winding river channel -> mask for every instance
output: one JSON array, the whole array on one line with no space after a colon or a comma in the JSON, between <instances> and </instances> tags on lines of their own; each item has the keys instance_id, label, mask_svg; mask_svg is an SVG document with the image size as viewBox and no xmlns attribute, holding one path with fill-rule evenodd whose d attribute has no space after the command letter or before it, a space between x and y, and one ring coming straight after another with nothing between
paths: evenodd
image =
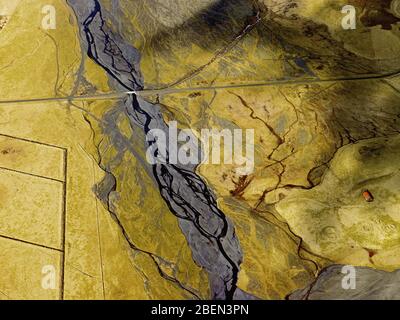
<instances>
[{"instance_id":1,"label":"winding river channel","mask_svg":"<svg viewBox=\"0 0 400 320\"><path fill-rule=\"evenodd\" d=\"M162 197L179 221L180 228L184 234L191 249L194 261L208 272L213 299L253 298L236 287L240 264L242 260L242 251L232 223L217 206L216 199L201 177L196 174L196 166L164 163L158 163L153 165L149 165ZM67 0L68 4L74 11L79 23L82 41L82 46L92 60L104 69L113 80L115 90L133 92L142 90L144 85L139 66L140 56L135 48L122 40L121 36L113 34L105 22L104 14L100 1L96 0ZM153 129L163 130L168 138L168 125L164 122L159 105L151 103L133 93L126 96L124 102L131 126L139 128L146 134ZM147 142L148 147L157 142L153 140ZM167 145L167 155L176 150L169 150Z\"/></svg>"}]
</instances>

